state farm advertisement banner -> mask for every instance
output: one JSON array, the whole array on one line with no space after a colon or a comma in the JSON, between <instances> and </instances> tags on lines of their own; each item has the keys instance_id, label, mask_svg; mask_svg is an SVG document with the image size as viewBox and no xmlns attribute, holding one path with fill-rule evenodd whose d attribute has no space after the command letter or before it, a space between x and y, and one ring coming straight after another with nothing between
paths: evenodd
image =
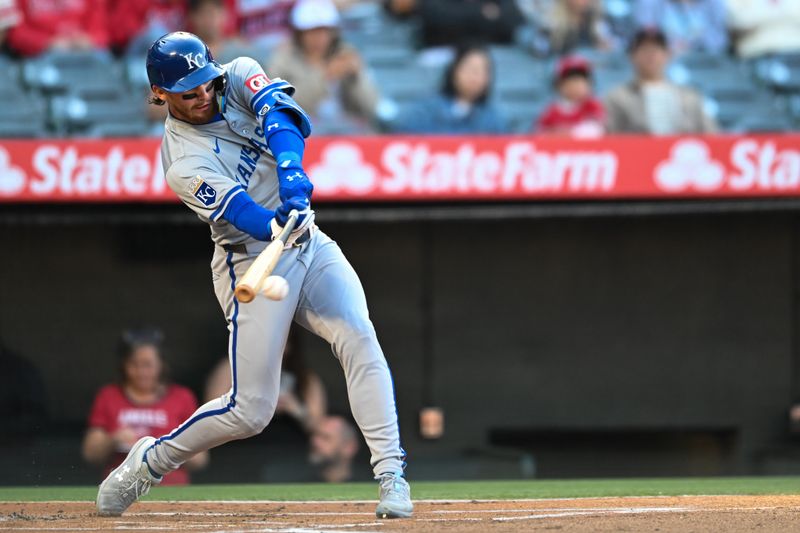
<instances>
[{"instance_id":1,"label":"state farm advertisement banner","mask_svg":"<svg viewBox=\"0 0 800 533\"><path fill-rule=\"evenodd\" d=\"M612 137L591 141L530 137L413 137L311 138L307 147L305 165L315 185L314 201L390 201L599 199L656 199L800 196L800 134L744 137L729 136L674 138ZM0 141L0 202L177 202L164 180L157 139L128 140ZM209 158L215 156L209 144Z\"/></svg>"}]
</instances>

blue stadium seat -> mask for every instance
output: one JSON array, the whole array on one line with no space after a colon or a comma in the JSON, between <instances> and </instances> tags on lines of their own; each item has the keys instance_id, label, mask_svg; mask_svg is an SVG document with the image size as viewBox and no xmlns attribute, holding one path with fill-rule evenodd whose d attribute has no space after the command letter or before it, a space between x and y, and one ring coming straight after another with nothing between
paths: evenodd
<instances>
[{"instance_id":1,"label":"blue stadium seat","mask_svg":"<svg viewBox=\"0 0 800 533\"><path fill-rule=\"evenodd\" d=\"M145 98L132 98L129 92L119 94L87 92L87 93L75 91L65 95L58 95L51 98L50 103L50 121L55 131L62 135L77 136L93 135L93 131L101 130L106 125L115 125L117 129L126 124L136 131L146 131L148 123L144 113Z\"/></svg>"},{"instance_id":2,"label":"blue stadium seat","mask_svg":"<svg viewBox=\"0 0 800 533\"><path fill-rule=\"evenodd\" d=\"M18 63L5 56L0 55L0 90L8 91L9 90L19 90L21 87L21 68Z\"/></svg>"},{"instance_id":3,"label":"blue stadium seat","mask_svg":"<svg viewBox=\"0 0 800 533\"><path fill-rule=\"evenodd\" d=\"M419 98L438 90L441 82L441 75L422 68L413 65L409 66L396 66L375 68L370 71L383 96L400 101L406 101Z\"/></svg>"},{"instance_id":4,"label":"blue stadium seat","mask_svg":"<svg viewBox=\"0 0 800 533\"><path fill-rule=\"evenodd\" d=\"M754 70L756 78L775 91L787 93L796 93L800 92L800 55L796 54L786 54L773 56L756 60L754 64Z\"/></svg>"},{"instance_id":5,"label":"blue stadium seat","mask_svg":"<svg viewBox=\"0 0 800 533\"><path fill-rule=\"evenodd\" d=\"M544 110L548 102L547 100L540 100L536 101L497 101L500 111L509 123L510 127L512 133L525 133L533 131L535 122Z\"/></svg>"},{"instance_id":6,"label":"blue stadium seat","mask_svg":"<svg viewBox=\"0 0 800 533\"><path fill-rule=\"evenodd\" d=\"M46 132L45 120L46 116L46 104L37 94L18 90L5 91L3 98L3 104L0 108L0 138L33 138L45 136Z\"/></svg>"},{"instance_id":7,"label":"blue stadium seat","mask_svg":"<svg viewBox=\"0 0 800 533\"><path fill-rule=\"evenodd\" d=\"M23 76L25 84L29 87L37 89L47 93L63 93L69 90L89 90L97 92L127 92L127 86L122 75L121 66L107 52L90 51L92 52L51 52L25 62L23 68Z\"/></svg>"}]
</instances>

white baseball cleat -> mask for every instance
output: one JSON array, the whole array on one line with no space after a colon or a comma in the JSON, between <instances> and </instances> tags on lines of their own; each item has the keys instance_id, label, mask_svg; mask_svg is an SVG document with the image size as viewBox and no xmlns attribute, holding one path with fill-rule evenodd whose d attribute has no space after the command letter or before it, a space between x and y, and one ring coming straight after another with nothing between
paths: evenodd
<instances>
[{"instance_id":1,"label":"white baseball cleat","mask_svg":"<svg viewBox=\"0 0 800 533\"><path fill-rule=\"evenodd\" d=\"M410 493L410 487L408 483L400 473L387 473L381 475L376 478L380 481L379 492L380 501L376 509L376 516L379 518L407 518L412 516L413 508Z\"/></svg>"},{"instance_id":2,"label":"white baseball cleat","mask_svg":"<svg viewBox=\"0 0 800 533\"><path fill-rule=\"evenodd\" d=\"M145 451L156 441L153 437L143 437L134 444L124 461L108 475L106 479L100 484L96 502L97 509L100 516L119 516L140 497L148 493L152 485L160 483L162 478L153 476L144 460Z\"/></svg>"}]
</instances>

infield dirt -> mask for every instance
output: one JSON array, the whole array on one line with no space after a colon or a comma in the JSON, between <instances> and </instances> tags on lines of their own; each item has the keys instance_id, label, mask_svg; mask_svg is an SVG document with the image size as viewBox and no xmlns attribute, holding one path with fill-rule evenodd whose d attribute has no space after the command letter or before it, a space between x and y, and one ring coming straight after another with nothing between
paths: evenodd
<instances>
[{"instance_id":1,"label":"infield dirt","mask_svg":"<svg viewBox=\"0 0 800 533\"><path fill-rule=\"evenodd\" d=\"M483 501L416 501L415 518L403 520L377 520L374 514L375 502L138 502L121 518L102 518L95 514L93 504L85 502L0 502L0 530L35 531L149 531L290 532L295 533L329 531L444 531L455 532L564 531L587 532L625 531L646 532L748 532L753 531L800 532L800 495L780 496L695 496Z\"/></svg>"}]
</instances>

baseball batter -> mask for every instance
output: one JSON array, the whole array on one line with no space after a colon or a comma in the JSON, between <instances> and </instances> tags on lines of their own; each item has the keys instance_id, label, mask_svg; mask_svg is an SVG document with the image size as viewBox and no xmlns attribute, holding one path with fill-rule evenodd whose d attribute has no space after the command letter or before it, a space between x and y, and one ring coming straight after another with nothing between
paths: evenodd
<instances>
[{"instance_id":1,"label":"baseball batter","mask_svg":"<svg viewBox=\"0 0 800 533\"><path fill-rule=\"evenodd\" d=\"M291 323L296 322L329 342L344 371L352 413L370 449L372 466L380 487L376 514L382 518L407 517L413 513L409 487L403 476L405 454L401 447L391 375L368 314L365 296L359 279L337 244L315 226L310 200L314 188L302 167L304 140L312 130L307 116L291 97L295 89L286 81L268 78L256 61L241 57L223 66L214 61L207 46L193 34L175 31L158 39L148 51L147 70L153 93L151 102L169 107L161 153L167 182L182 201L210 226L215 247L211 266L215 293L228 321L232 388L227 394L200 407L190 418L166 436L141 438L122 463L101 483L96 504L101 515L119 516L138 498L193 455L232 440L253 436L265 429L276 410L282 355ZM280 231L293 208L301 213L274 273L287 279L290 293L280 302L261 297L242 305L234 297L233 288L255 258Z\"/></svg>"}]
</instances>

